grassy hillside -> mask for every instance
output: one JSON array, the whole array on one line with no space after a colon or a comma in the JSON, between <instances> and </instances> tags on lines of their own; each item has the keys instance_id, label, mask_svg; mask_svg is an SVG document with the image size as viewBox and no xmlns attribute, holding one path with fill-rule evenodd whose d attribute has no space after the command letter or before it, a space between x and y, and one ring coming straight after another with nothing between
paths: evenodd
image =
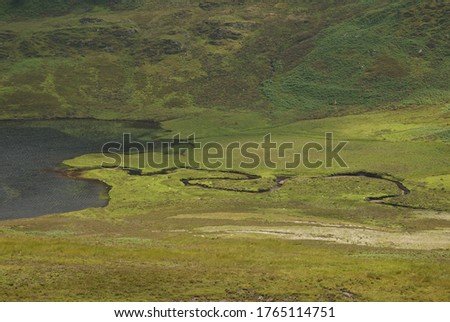
<instances>
[{"instance_id":1,"label":"grassy hillside","mask_svg":"<svg viewBox=\"0 0 450 322\"><path fill-rule=\"evenodd\" d=\"M446 17L450 12L450 6L422 3L415 5L394 2L392 4L368 9L363 15L349 19L325 29L319 35L312 51L308 53L300 64L285 74L265 82L264 91L268 98L272 100L276 106L288 108L304 107L312 109L327 106L331 109L342 106L364 106L370 108L376 106L398 104L428 104L448 101L449 96L450 62L447 57L450 55L449 36L450 21Z\"/></svg>"},{"instance_id":2,"label":"grassy hillside","mask_svg":"<svg viewBox=\"0 0 450 322\"><path fill-rule=\"evenodd\" d=\"M449 5L442 2L399 1L358 1L327 2L293 1L289 2L255 1L186 2L182 1L48 1L0 1L0 118L79 117L145 119L167 119L198 113L206 109L244 109L270 113L291 110L296 118L306 118L371 109L383 106L438 104L449 101L449 70L448 21Z\"/></svg>"}]
</instances>

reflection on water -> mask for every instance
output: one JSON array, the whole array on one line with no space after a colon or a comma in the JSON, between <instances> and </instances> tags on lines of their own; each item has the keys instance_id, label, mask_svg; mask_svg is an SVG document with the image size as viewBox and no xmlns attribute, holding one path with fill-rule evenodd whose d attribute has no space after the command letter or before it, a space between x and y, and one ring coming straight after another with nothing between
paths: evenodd
<instances>
[{"instance_id":1,"label":"reflection on water","mask_svg":"<svg viewBox=\"0 0 450 322\"><path fill-rule=\"evenodd\" d=\"M100 182L89 180L79 180L62 176L52 171L61 161L83 154L100 152L102 144L108 140L118 140L122 132L129 132L134 131L138 136L151 135L154 124L149 123L123 122L107 122L87 120L66 121L16 122L0 121L0 219L8 219L39 216L45 214L67 212L93 207L101 207L107 204L106 194L107 186Z\"/></svg>"}]
</instances>

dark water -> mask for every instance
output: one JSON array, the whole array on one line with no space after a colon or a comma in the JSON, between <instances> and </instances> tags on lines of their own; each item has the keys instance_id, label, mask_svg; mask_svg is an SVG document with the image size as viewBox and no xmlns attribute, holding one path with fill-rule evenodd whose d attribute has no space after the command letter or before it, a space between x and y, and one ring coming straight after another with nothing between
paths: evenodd
<instances>
[{"instance_id":1,"label":"dark water","mask_svg":"<svg viewBox=\"0 0 450 322\"><path fill-rule=\"evenodd\" d=\"M127 122L107 122L87 120L78 120L74 121L10 122L0 122L0 219L7 219L31 217L47 214L73 211L93 207L101 207L107 205L107 186L99 181L74 179L63 176L53 170L64 160L88 153L99 153L103 144L107 141L120 139L122 132L129 132L136 131L138 136L153 133L152 124L139 124Z\"/></svg>"}]
</instances>

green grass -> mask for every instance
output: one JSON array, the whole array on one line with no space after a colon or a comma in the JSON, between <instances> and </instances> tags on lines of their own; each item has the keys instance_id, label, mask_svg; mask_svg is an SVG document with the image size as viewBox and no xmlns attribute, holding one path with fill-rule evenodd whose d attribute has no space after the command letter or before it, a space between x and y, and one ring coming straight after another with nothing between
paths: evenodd
<instances>
[{"instance_id":1,"label":"green grass","mask_svg":"<svg viewBox=\"0 0 450 322\"><path fill-rule=\"evenodd\" d=\"M307 54L303 62L287 73L265 82L264 93L277 107L311 110L324 109L327 113L350 106L364 106L372 110L374 106L387 105L407 105L448 102L449 88L447 83L450 73L448 61L441 59L450 50L443 34L448 25L443 16L446 9L435 6L417 5L401 2L373 9L368 7L362 16L352 18L323 30L319 36L313 50ZM418 16L410 17L411 12Z\"/></svg>"},{"instance_id":2,"label":"green grass","mask_svg":"<svg viewBox=\"0 0 450 322\"><path fill-rule=\"evenodd\" d=\"M445 298L447 284L445 261L449 261L445 254L423 252L395 251L387 253L383 250L349 246L335 246L332 250L325 244L318 243L244 239L226 239L184 235L172 236L164 234L159 236L158 243L148 239L137 244L128 242L122 238L105 239L91 238L44 238L36 239L26 235L12 239L3 239L1 244L2 254L14 254L15 259L2 255L1 298L9 300L109 300L119 301L210 300L233 300L256 301L286 300L359 301L381 299L387 301L408 300L412 301L427 300L431 301ZM394 283L397 291L391 290Z\"/></svg>"},{"instance_id":3,"label":"green grass","mask_svg":"<svg viewBox=\"0 0 450 322\"><path fill-rule=\"evenodd\" d=\"M122 170L99 169L105 157L98 154L83 155L63 162L69 168L83 169L81 177L100 180L111 186L109 206L67 213L0 222L0 300L35 301L278 301L449 301L449 239L450 219L449 188L449 115L447 18L448 6L414 1L345 2L331 6L324 2L247 2L239 6L226 1L210 12L193 5L155 1L133 2L133 8L123 8L121 0L111 7L101 0L95 7L83 1L73 6L64 1L28 1L21 7L7 8L5 1L0 2L0 119L30 118L83 117L112 120L161 120L162 130L137 129L134 139L169 138L180 132L183 138L193 133L201 143L260 142L268 132L277 143L293 142L297 151L307 142L324 143L324 132L333 132L335 140L349 141L342 154L349 167L286 169L282 159L273 154L277 167L239 168L244 158L236 153L232 168L262 177L247 181L243 175L215 171L180 169L158 174L159 168L146 165L143 176L133 176ZM53 127L77 138L88 132L106 138L136 127L133 123L83 121L80 127L68 127L66 121L32 121L29 126ZM363 177L326 177L332 174L365 171L401 181L412 192L404 196L393 182ZM281 188L263 193L246 193L273 186L276 175L290 175ZM399 195L385 200L392 206L369 202L367 198L387 195ZM140 155L134 154L120 166L137 167ZM86 25L79 22L81 16L103 19ZM193 182L220 189L183 185L182 178ZM170 153L154 152L161 159L170 159ZM312 158L324 156L318 151Z\"/></svg>"},{"instance_id":4,"label":"green grass","mask_svg":"<svg viewBox=\"0 0 450 322\"><path fill-rule=\"evenodd\" d=\"M264 187L278 174L287 173L282 167L272 170L262 167L247 171L263 176L261 180L216 180L225 177L237 179L243 175L185 169L149 176L130 176L123 170L97 169L85 171L83 177L100 179L111 186L109 205L105 208L87 209L71 213L43 216L28 220L3 221L0 233L1 278L0 297L6 300L134 300L138 301L205 300L376 301L448 301L448 233L449 225L447 144L432 137L417 139L403 133L403 129L438 127L446 108L431 107L420 109L406 109L315 120L297 121L277 127L261 124L238 132L232 128L217 129L213 115L163 123L165 129L190 133L198 124L203 126L202 143L212 139L225 143L237 140L261 140L261 134L270 130L277 141L292 140L298 145L310 140L323 141L321 133L333 127L337 138L350 140L345 156L349 169L296 169L289 172L292 177L278 190L259 194L211 189L195 186L185 187L180 179L199 178L202 183L225 188L250 190ZM361 170L376 172L397 178L412 190L412 194L388 199L391 203L424 209L403 208L371 203L365 198L401 193L395 184L382 180L357 177L324 178L327 174ZM65 161L66 165L78 168L99 166L104 158L94 154ZM247 122L240 113L228 113L228 122ZM159 169L147 167L143 173L155 172ZM136 166L137 155L133 155L130 166Z\"/></svg>"}]
</instances>

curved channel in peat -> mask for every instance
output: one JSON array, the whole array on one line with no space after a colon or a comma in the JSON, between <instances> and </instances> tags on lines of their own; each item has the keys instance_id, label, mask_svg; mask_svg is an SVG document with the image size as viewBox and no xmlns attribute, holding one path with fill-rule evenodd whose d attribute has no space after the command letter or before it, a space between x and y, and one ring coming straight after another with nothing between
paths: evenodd
<instances>
[{"instance_id":1,"label":"curved channel in peat","mask_svg":"<svg viewBox=\"0 0 450 322\"><path fill-rule=\"evenodd\" d=\"M383 175L378 173L374 173L363 171L356 171L358 172L341 173L329 175L328 178L335 177L363 177L370 178L387 181L394 183L398 187L401 192L400 194L385 195L377 197L366 197L366 200L370 202L391 206L405 208L420 209L415 207L395 204L394 203L390 203L383 201L389 198L398 197L403 195L407 195L411 193L411 190L406 187L401 181L394 179L386 177L387 175Z\"/></svg>"},{"instance_id":2,"label":"curved channel in peat","mask_svg":"<svg viewBox=\"0 0 450 322\"><path fill-rule=\"evenodd\" d=\"M224 177L191 177L179 179L186 186L196 186L206 189L248 193L263 193L272 192L281 188L284 184L291 176L283 175L278 176L273 180L274 184L271 188L262 188L255 190L238 189L222 187L215 187L197 182L193 183L192 181L207 180L211 181L218 180L241 181L247 181L261 179L261 176L234 170L218 170L204 169L192 167L176 167L164 169L156 172L144 173L140 169L119 167L106 167L109 168L113 168L125 171L130 175L137 176L152 176L172 173L177 170L182 169L187 169L206 172L210 172L228 174L237 174L244 177L239 178ZM340 177L364 177L374 179L387 181L393 183L399 188L400 192L399 194L384 195L377 197L366 197L366 201L390 206L406 208L416 208L409 206L399 205L383 201L389 198L410 194L411 190L406 187L401 181L387 177L387 174L383 175L378 173L374 173L362 171L356 172L339 173L330 175L325 178ZM87 169L77 169L80 171L89 170ZM88 168L91 169L98 169L99 167L94 168ZM323 178L325 177L315 177L318 178Z\"/></svg>"},{"instance_id":3,"label":"curved channel in peat","mask_svg":"<svg viewBox=\"0 0 450 322\"><path fill-rule=\"evenodd\" d=\"M175 167L163 169L155 172L143 173L141 169L118 167L91 167L89 168L72 169L68 172L82 172L88 170L107 168L108 169L117 169L125 171L130 175L135 176L152 176L172 173L180 169L188 169L197 171L230 174L236 174L244 176L240 178L222 177L191 177L179 179L186 187L195 186L206 189L215 190L220 190L234 192L251 193L255 194L260 193L269 193L282 188L285 182L293 176L283 175L278 176L273 180L274 184L271 188L263 188L256 190L237 189L222 187L213 187L206 184L198 183L194 183L191 181L206 180L212 181L216 180L245 181L261 179L261 176L234 170L218 170L204 169L193 167ZM366 200L369 202L402 208L421 209L416 207L386 202L386 199L410 194L411 190L404 185L401 181L393 178L388 174L382 174L363 171L338 173L322 177L314 177L317 179L321 178L344 177L364 177L379 180L387 181L395 184L400 190L399 194L384 195L377 197L366 197Z\"/></svg>"}]
</instances>

